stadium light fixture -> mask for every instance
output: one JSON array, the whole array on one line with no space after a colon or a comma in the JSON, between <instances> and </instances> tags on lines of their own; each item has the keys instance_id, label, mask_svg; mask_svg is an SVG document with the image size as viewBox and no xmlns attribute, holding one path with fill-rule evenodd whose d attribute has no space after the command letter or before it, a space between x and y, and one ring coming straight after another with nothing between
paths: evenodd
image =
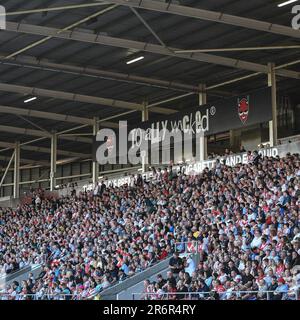
<instances>
[{"instance_id":1,"label":"stadium light fixture","mask_svg":"<svg viewBox=\"0 0 300 320\"><path fill-rule=\"evenodd\" d=\"M139 56L141 57L138 57L129 61L126 62L127 65L134 63L143 59L144 59L144 56Z\"/></svg>"},{"instance_id":2,"label":"stadium light fixture","mask_svg":"<svg viewBox=\"0 0 300 320\"><path fill-rule=\"evenodd\" d=\"M24 103L27 103L33 101L37 99L37 97L34 97L24 100Z\"/></svg>"},{"instance_id":3,"label":"stadium light fixture","mask_svg":"<svg viewBox=\"0 0 300 320\"><path fill-rule=\"evenodd\" d=\"M299 0L290 0L283 2L279 4L278 3L278 7L283 7L287 5L291 4L298 1Z\"/></svg>"}]
</instances>

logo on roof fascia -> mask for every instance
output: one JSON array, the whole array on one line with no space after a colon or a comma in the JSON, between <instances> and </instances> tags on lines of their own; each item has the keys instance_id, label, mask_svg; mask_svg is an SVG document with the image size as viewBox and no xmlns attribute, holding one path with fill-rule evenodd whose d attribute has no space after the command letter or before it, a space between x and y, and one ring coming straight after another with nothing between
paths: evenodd
<instances>
[{"instance_id":1,"label":"logo on roof fascia","mask_svg":"<svg viewBox=\"0 0 300 320\"><path fill-rule=\"evenodd\" d=\"M247 122L249 114L250 104L250 97L248 96L240 99L239 97L237 102L238 108L238 114L241 121L244 125Z\"/></svg>"}]
</instances>

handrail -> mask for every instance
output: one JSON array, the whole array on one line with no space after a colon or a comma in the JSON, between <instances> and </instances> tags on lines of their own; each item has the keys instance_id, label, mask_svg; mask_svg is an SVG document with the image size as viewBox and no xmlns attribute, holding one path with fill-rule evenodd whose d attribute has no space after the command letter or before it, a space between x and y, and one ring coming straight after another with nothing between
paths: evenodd
<instances>
[{"instance_id":1,"label":"handrail","mask_svg":"<svg viewBox=\"0 0 300 320\"><path fill-rule=\"evenodd\" d=\"M9 281L21 275L26 272L31 271L31 266L29 265L27 265L22 268L20 268L16 270L11 273L4 273L4 274L0 276L1 279L6 279L4 280Z\"/></svg>"},{"instance_id":2,"label":"handrail","mask_svg":"<svg viewBox=\"0 0 300 320\"><path fill-rule=\"evenodd\" d=\"M156 263L142 271L134 274L121 282L108 287L104 290L101 293L101 297L103 297L103 299L109 298L110 300L113 296L117 296L120 293L129 288L144 280L144 279L149 277L149 273L150 275L154 269L156 270L154 274L163 270L167 267L168 267L168 263L170 259L170 255L164 259Z\"/></svg>"},{"instance_id":3,"label":"handrail","mask_svg":"<svg viewBox=\"0 0 300 320\"><path fill-rule=\"evenodd\" d=\"M56 294L48 293L36 293L32 294L24 293L18 293L14 294L5 292L0 292L0 300L92 300L93 296L89 295L91 296L84 297L82 293L82 295L78 294L54 293Z\"/></svg>"},{"instance_id":4,"label":"handrail","mask_svg":"<svg viewBox=\"0 0 300 320\"><path fill-rule=\"evenodd\" d=\"M224 300L231 299L234 295L238 298L244 294L252 294L256 295L258 294L265 295L266 300L272 300L272 295L281 294L285 294L285 300L291 299L292 300L299 300L299 286L296 288L282 291L270 290L252 290L226 291L218 293L214 291L206 292L174 292L152 293L144 292L146 293L132 293L133 300L136 300L135 297L140 296L145 296L145 298L139 300L175 300L179 298L177 297L182 297L182 300L205 300L207 295L207 299L211 299L213 294L219 294L220 300ZM32 294L22 293L15 293L15 294L4 292L0 292L0 300L68 300L91 300L94 296L90 295L86 297L83 296L83 294L49 293L38 293ZM230 297L226 297L227 294ZM169 299L170 296L173 299Z\"/></svg>"},{"instance_id":5,"label":"handrail","mask_svg":"<svg viewBox=\"0 0 300 320\"><path fill-rule=\"evenodd\" d=\"M174 300L179 297L183 297L184 300L203 299L205 300L205 296L210 299L212 296L212 294L216 294L220 296L220 300L226 300L226 295L229 295L229 299L233 296L239 297L242 294L259 294L266 295L268 301L270 300L271 294L284 294L289 295L294 295L296 301L299 299L299 290L300 286L298 286L294 289L291 289L282 291L270 290L247 290L232 291L228 290L223 292L209 291L211 292L164 292L158 293L152 292L132 293L132 300L136 300L135 297L140 296L144 296L145 298L139 300L169 300L169 296L173 298L175 296ZM151 299L146 299L146 298L150 298Z\"/></svg>"}]
</instances>

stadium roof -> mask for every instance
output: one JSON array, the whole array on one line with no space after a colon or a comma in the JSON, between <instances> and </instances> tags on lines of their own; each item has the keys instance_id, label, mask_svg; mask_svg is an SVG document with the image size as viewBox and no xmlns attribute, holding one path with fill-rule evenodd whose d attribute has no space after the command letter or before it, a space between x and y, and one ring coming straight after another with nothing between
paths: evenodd
<instances>
[{"instance_id":1,"label":"stadium roof","mask_svg":"<svg viewBox=\"0 0 300 320\"><path fill-rule=\"evenodd\" d=\"M93 117L99 117L103 126L116 127L118 120L127 119L131 122L140 122L145 101L150 105L165 101L167 102L149 108L151 118L195 105L198 101L197 93L202 82L208 87L208 102L267 85L268 62L276 63L279 92L293 96L300 102L298 91L300 72L300 31L291 29L291 7L277 7L277 2L272 0L253 0L249 1L231 0L171 1L155 0L82 1L78 0L62 1L5 0L1 2L7 13L6 30L0 30L0 150L0 162L7 162L14 142L18 139L22 143L38 139L35 143L29 144L22 148L23 163L38 162L49 163L51 131L61 132L79 126L83 127L69 133L80 132L82 136L64 135L58 140L59 158L74 157L89 158L91 153L91 136L85 135L92 132ZM126 62L142 56L141 60L130 64ZM33 97L38 98L25 104L24 101ZM182 95L183 99L167 100ZM249 50L237 50L246 46ZM233 81L245 77L244 81Z\"/></svg>"}]
</instances>

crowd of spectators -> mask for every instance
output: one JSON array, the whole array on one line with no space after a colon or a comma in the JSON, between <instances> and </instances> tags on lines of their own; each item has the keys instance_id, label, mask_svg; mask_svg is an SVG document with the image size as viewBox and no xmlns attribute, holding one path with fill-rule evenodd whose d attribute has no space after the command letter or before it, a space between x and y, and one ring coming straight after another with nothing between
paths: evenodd
<instances>
[{"instance_id":1,"label":"crowd of spectators","mask_svg":"<svg viewBox=\"0 0 300 320\"><path fill-rule=\"evenodd\" d=\"M195 266L191 257L182 262L176 253L172 260L173 272L170 279L161 283L148 283L152 291L160 297L166 292L211 292L213 297L235 297L229 293L234 290L254 290L275 289L282 295L283 289L291 288L294 270L300 263L300 232L299 228L300 180L299 155L288 155L284 158L261 158L255 153L249 163L228 167L218 160L212 170L206 169L201 174L189 175L180 172L157 170L152 181L146 181L140 176L128 185L118 187L106 186L103 182L92 191L76 193L56 199L39 197L39 201L21 205L16 209L0 209L0 271L8 273L28 265L41 264L44 268L37 278L30 276L28 280L6 286L1 294L3 299L30 299L33 294L35 299L86 299L98 295L104 289L142 271L173 254L176 247L179 252L183 243L197 241L200 255L199 265ZM243 299L253 296L242 295Z\"/></svg>"},{"instance_id":2,"label":"crowd of spectators","mask_svg":"<svg viewBox=\"0 0 300 320\"><path fill-rule=\"evenodd\" d=\"M300 275L300 176L299 155L290 155L283 159L266 157L262 160L257 153L252 153L249 165L238 165L233 168L227 167L217 162L214 170L205 172L194 180L193 192L189 196L188 201L181 204L184 214L178 218L182 222L177 231L177 251L170 261L170 272L165 280L160 274L154 282L146 281L142 299L242 299L252 300L257 299L299 299ZM191 256L180 258L178 252L189 252L198 252L197 266Z\"/></svg>"}]
</instances>

